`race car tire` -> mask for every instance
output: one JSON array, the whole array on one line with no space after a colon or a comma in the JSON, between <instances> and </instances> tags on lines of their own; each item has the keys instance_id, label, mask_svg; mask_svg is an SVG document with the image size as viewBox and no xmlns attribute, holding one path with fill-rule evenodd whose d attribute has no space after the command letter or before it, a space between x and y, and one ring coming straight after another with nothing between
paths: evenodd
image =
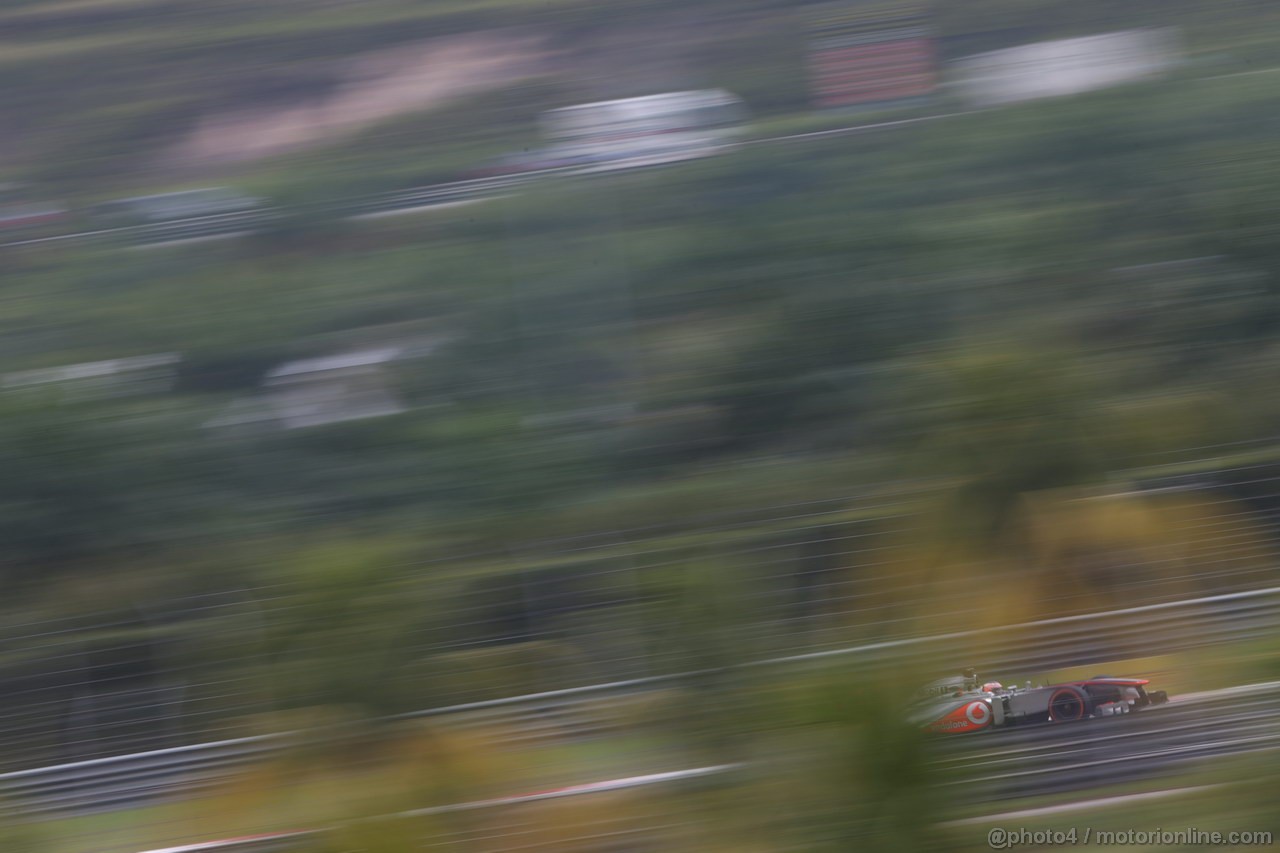
<instances>
[{"instance_id":1,"label":"race car tire","mask_svg":"<svg viewBox=\"0 0 1280 853\"><path fill-rule=\"evenodd\" d=\"M1076 721L1089 716L1092 712L1092 704L1088 695L1078 687L1066 686L1054 691L1049 700L1049 721L1054 722L1063 722Z\"/></svg>"},{"instance_id":2,"label":"race car tire","mask_svg":"<svg viewBox=\"0 0 1280 853\"><path fill-rule=\"evenodd\" d=\"M1168 702L1168 695L1166 691L1162 690L1157 690L1148 694L1148 699L1152 705L1163 704Z\"/></svg>"}]
</instances>

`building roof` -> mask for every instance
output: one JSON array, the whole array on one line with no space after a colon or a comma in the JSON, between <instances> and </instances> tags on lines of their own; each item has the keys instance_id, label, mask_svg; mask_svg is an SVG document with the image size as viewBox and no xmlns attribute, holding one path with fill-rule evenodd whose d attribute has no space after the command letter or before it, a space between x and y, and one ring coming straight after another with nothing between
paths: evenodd
<instances>
[{"instance_id":1,"label":"building roof","mask_svg":"<svg viewBox=\"0 0 1280 853\"><path fill-rule=\"evenodd\" d=\"M269 372L265 377L268 381L277 379L378 365L395 361L403 356L404 350L400 347L387 347L294 361L283 364Z\"/></svg>"}]
</instances>

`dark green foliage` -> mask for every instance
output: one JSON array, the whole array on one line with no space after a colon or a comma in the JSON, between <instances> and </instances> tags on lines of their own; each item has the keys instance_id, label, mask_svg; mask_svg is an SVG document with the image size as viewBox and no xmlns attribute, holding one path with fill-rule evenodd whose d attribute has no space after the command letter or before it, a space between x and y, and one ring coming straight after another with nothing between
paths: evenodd
<instances>
[{"instance_id":1,"label":"dark green foliage","mask_svg":"<svg viewBox=\"0 0 1280 853\"><path fill-rule=\"evenodd\" d=\"M206 475L198 462L180 488L269 522L305 530L313 513L369 523L380 517L460 520L475 512L537 512L744 452L855 451L926 476L961 470L978 472L997 503L1025 489L1091 481L1112 466L1139 463L1075 423L1138 391L1177 397L1218 382L1275 327L1274 269L1266 190L1277 171L1261 141L1276 97L1246 78L1220 98L1162 83L860 136L756 149L663 171L547 182L517 197L394 225L336 225L313 197L299 197L301 213L256 241L141 253L102 249L58 258L34 255L11 278L12 301L0 321L15 366L174 350L185 354L179 385L190 420L153 446L196 461L216 452L229 462ZM380 340L375 327L393 321L453 337L429 356L396 366L391 377L415 410L390 420L248 435L209 433L194 427L236 395L251 395L265 373L282 362ZM135 493L147 501L146 459L132 476L92 474L101 466L130 468L122 448L99 449L103 430L157 452L109 407L89 423L72 407L46 411L55 429L32 428L47 443L69 428L75 474L112 487L66 485L68 519L14 524L15 554L110 551L122 534L89 534ZM996 409L948 404L958 393L936 355L963 341L1001 353L1009 336L1099 377L1089 389L1063 390L1012 355L982 385ZM62 451L22 450L14 471L44 470ZM1030 433L981 439L988 424L1035 423ZM925 456L901 440L928 434L935 449ZM1212 128L1234 120L1246 133L1239 143ZM1220 418L1213 437L1242 437ZM158 520L185 504L164 498ZM39 530L66 528L59 545Z\"/></svg>"},{"instance_id":2,"label":"dark green foliage","mask_svg":"<svg viewBox=\"0 0 1280 853\"><path fill-rule=\"evenodd\" d=\"M63 571L87 571L91 561L110 555L145 554L177 541L216 534L237 512L222 501L230 494L224 474L198 437L198 426L189 415L164 408L115 409L91 403L61 402L37 392L9 392L0 415L0 463L5 473L0 486L0 547L8 582L51 582Z\"/></svg>"}]
</instances>

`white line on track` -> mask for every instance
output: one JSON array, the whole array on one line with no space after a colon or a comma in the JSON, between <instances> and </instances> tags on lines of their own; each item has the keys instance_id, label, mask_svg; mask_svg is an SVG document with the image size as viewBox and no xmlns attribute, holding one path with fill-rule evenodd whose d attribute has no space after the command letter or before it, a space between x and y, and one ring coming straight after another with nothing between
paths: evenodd
<instances>
[{"instance_id":1,"label":"white line on track","mask_svg":"<svg viewBox=\"0 0 1280 853\"><path fill-rule=\"evenodd\" d=\"M1186 694L1180 694L1169 699L1169 704L1188 704L1201 701L1212 700L1235 695L1245 695L1253 693L1280 691L1280 681L1272 681Z\"/></svg>"},{"instance_id":2,"label":"white line on track","mask_svg":"<svg viewBox=\"0 0 1280 853\"><path fill-rule=\"evenodd\" d=\"M397 813L369 820L382 820L415 817L459 811L479 809L640 787L668 782L716 775L736 769L742 765L717 765L712 766L608 780L507 797L438 806ZM232 850L259 842L267 843L303 837L327 830L316 829L249 836L148 850L141 853L197 853L201 851Z\"/></svg>"},{"instance_id":3,"label":"white line on track","mask_svg":"<svg viewBox=\"0 0 1280 853\"><path fill-rule=\"evenodd\" d=\"M247 237L257 232L251 231L238 231L193 237L181 238L159 242L142 243L126 247L132 251L137 251L186 245L222 241Z\"/></svg>"},{"instance_id":4,"label":"white line on track","mask_svg":"<svg viewBox=\"0 0 1280 853\"><path fill-rule=\"evenodd\" d=\"M455 208L508 197L503 195L452 201L428 203L411 207L400 208L355 215L346 218L353 221L373 220L443 209Z\"/></svg>"},{"instance_id":5,"label":"white line on track","mask_svg":"<svg viewBox=\"0 0 1280 853\"><path fill-rule=\"evenodd\" d=\"M198 853L202 851L227 850L260 842L282 841L292 838L300 838L311 833L305 832L283 832L249 836L169 847L145 851L145 853Z\"/></svg>"},{"instance_id":6,"label":"white line on track","mask_svg":"<svg viewBox=\"0 0 1280 853\"><path fill-rule=\"evenodd\" d=\"M1258 69L1247 71L1235 72L1198 78L1204 80L1216 80L1233 78L1271 73L1280 72L1280 67L1270 67L1268 68Z\"/></svg>"},{"instance_id":7,"label":"white line on track","mask_svg":"<svg viewBox=\"0 0 1280 853\"><path fill-rule=\"evenodd\" d=\"M985 110L971 110L925 116L866 124L846 126L842 127L745 141L741 144L765 144L860 132L919 123L969 115L985 112Z\"/></svg>"},{"instance_id":8,"label":"white line on track","mask_svg":"<svg viewBox=\"0 0 1280 853\"><path fill-rule=\"evenodd\" d=\"M1222 787L1221 785L1206 785L1113 796L1043 807L982 816L946 822L942 826L955 826L1002 823L1012 820L1044 816L1062 813L1130 804L1136 802L1201 792Z\"/></svg>"}]
</instances>

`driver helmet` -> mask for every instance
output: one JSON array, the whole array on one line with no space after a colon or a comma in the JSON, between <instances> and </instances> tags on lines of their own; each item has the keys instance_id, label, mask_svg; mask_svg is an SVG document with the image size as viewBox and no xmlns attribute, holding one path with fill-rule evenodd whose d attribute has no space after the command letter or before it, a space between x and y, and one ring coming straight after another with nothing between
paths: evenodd
<instances>
[{"instance_id":1,"label":"driver helmet","mask_svg":"<svg viewBox=\"0 0 1280 853\"><path fill-rule=\"evenodd\" d=\"M994 681L988 682L981 686L982 692L993 693L999 690L1003 689L1001 683Z\"/></svg>"}]
</instances>

